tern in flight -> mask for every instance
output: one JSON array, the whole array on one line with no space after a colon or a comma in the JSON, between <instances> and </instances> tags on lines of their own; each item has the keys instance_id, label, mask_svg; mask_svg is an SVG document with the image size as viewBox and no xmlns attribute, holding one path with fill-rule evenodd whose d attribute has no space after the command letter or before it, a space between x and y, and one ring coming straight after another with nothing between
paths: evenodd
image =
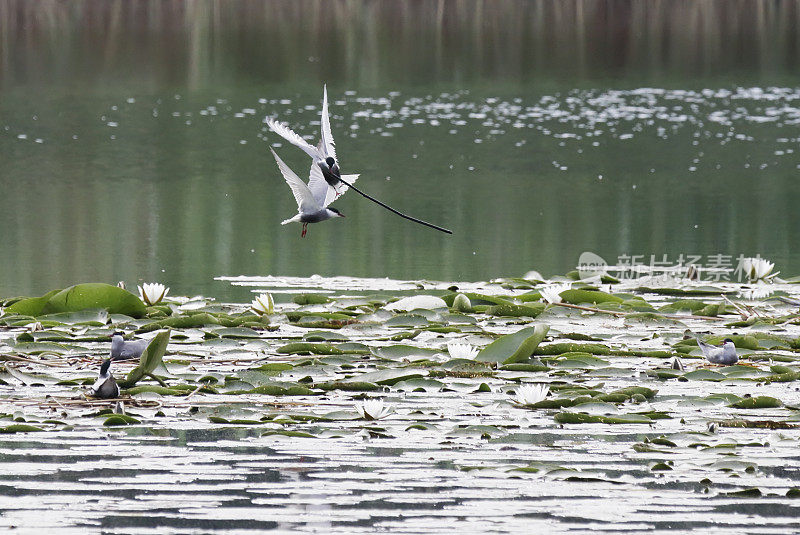
<instances>
[{"instance_id":1,"label":"tern in flight","mask_svg":"<svg viewBox=\"0 0 800 535\"><path fill-rule=\"evenodd\" d=\"M272 148L270 149L284 178L291 189L298 206L298 214L291 218L282 221L282 225L294 222L302 222L301 238L306 236L308 224L320 222L336 217L346 217L334 208L329 208L330 204L344 192L337 194L333 187L329 186L325 179L322 171L319 166L312 163L308 184L304 183L278 156ZM344 175L350 184L357 180L358 175Z\"/></svg>"},{"instance_id":2,"label":"tern in flight","mask_svg":"<svg viewBox=\"0 0 800 535\"><path fill-rule=\"evenodd\" d=\"M266 122L270 129L308 154L313 160L312 168L318 167L325 181L334 191L337 196L344 193L343 189L345 186L350 187L361 195L401 217L445 233L452 234L452 231L407 215L400 212L354 187L347 177L353 175L341 175L333 138L331 132L328 108L327 89L324 85L323 102L321 116L321 140L316 148L289 128L287 124L279 122L272 118L267 118ZM329 216L322 219L307 222L315 222L327 219L334 216ZM284 166L279 162L282 172Z\"/></svg>"}]
</instances>

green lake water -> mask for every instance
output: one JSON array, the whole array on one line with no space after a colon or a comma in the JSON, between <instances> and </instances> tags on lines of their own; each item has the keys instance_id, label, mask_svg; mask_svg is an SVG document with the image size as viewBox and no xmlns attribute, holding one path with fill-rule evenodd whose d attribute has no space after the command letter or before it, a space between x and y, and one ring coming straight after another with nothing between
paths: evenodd
<instances>
[{"instance_id":1,"label":"green lake water","mask_svg":"<svg viewBox=\"0 0 800 535\"><path fill-rule=\"evenodd\" d=\"M733 270L740 255L769 257L785 279L798 274L800 95L800 10L797 2L717 1L510 0L48 1L0 0L0 401L0 527L96 534L164 530L186 533L376 533L669 533L697 530L755 534L797 532L800 488L800 333L797 285L780 279L757 285L649 277L633 280L586 278L560 293L522 274L535 269L547 277L572 270L587 250L610 264L694 264ZM452 237L406 222L351 192L335 203L347 218L302 228L279 223L295 214L295 203L268 150L270 145L303 177L310 159L265 128L264 117L276 116L310 139L317 137L323 83L327 84L337 149L344 173L361 173L358 186L402 211L454 230ZM87 295L131 296L99 285L41 300L8 301L85 281L163 282L172 288L165 301L146 310L74 310ZM112 364L125 401L86 399L115 330L131 339L165 338L138 364L136 360ZM741 365L710 367L686 330L711 343L734 338ZM266 290L275 295L274 311L256 317L249 300ZM541 301L555 291L565 302L558 306Z\"/></svg>"},{"instance_id":2,"label":"green lake water","mask_svg":"<svg viewBox=\"0 0 800 535\"><path fill-rule=\"evenodd\" d=\"M546 276L571 270L583 251L593 251L612 264L631 254L645 262L698 254L705 265L715 256L767 256L785 275L800 272L800 255L797 251L800 114L798 10L794 2L680 3L644 2L436 1L414 2L27 2L1 1L0 20L0 295L35 294L81 281L163 281L179 294L205 293L237 299L247 297L213 277L244 275L391 277L404 279L479 280L537 269ZM452 237L404 221L352 193L335 202L347 218L311 226L303 240L299 225L279 226L295 213L295 204L267 148L283 140L265 129L263 118L276 115L302 134L316 138L323 83L328 84L334 133L343 171L361 173L360 187L398 209L454 230ZM308 157L285 143L276 150L301 176L307 175Z\"/></svg>"}]
</instances>

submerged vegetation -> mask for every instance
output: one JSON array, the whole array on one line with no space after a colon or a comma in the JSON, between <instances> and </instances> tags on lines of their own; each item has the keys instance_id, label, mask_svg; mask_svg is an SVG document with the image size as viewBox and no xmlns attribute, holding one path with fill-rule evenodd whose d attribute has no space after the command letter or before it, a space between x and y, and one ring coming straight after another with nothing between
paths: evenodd
<instances>
[{"instance_id":1,"label":"submerged vegetation","mask_svg":"<svg viewBox=\"0 0 800 535\"><path fill-rule=\"evenodd\" d=\"M688 497L696 493L761 500L789 499L797 494L796 466L779 471L771 457L797 451L800 404L796 392L800 374L800 313L793 300L796 286L773 277L768 299L756 300L738 297L750 287L731 283L708 284L673 280L671 286L645 281L560 280L556 283L517 278L481 283L404 282L385 279L269 279L230 278L233 284L261 288L252 303L219 303L210 297L177 297L159 289L150 306L125 289L103 284L81 284L34 297L4 299L0 326L0 403L1 433L23 437L30 432L58 443L115 428L135 430L135 436L158 436L196 430L210 436L229 429L249 445L291 451L324 459L367 443L391 447L410 456L421 447L431 459L450 458L443 468L457 474L490 469L492 478L543 480L577 486L600 483L651 492L663 485ZM88 391L109 351L109 337L116 330L151 341L138 362L115 361L112 368L121 389L120 399L94 400ZM741 361L735 366L712 366L704 360L692 333L715 345L728 338L734 342ZM407 476L429 464L418 459Z\"/></svg>"}]
</instances>

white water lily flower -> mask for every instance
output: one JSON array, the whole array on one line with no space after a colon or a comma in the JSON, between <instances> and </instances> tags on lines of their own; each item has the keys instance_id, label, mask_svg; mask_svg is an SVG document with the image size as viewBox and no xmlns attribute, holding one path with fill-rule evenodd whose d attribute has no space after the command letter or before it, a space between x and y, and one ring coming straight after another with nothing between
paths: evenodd
<instances>
[{"instance_id":1,"label":"white water lily flower","mask_svg":"<svg viewBox=\"0 0 800 535\"><path fill-rule=\"evenodd\" d=\"M166 296L170 289L159 283L144 283L138 287L140 298L148 305L154 305L158 303Z\"/></svg>"},{"instance_id":2,"label":"white water lily flower","mask_svg":"<svg viewBox=\"0 0 800 535\"><path fill-rule=\"evenodd\" d=\"M749 281L754 282L760 280L768 280L776 276L778 273L770 275L773 269L775 264L763 258L756 257L754 258L742 258L739 266L743 274L747 277Z\"/></svg>"},{"instance_id":3,"label":"white water lily flower","mask_svg":"<svg viewBox=\"0 0 800 535\"><path fill-rule=\"evenodd\" d=\"M251 304L251 308L259 315L270 314L274 314L274 302L273 298L270 293L262 293L253 300Z\"/></svg>"},{"instance_id":4,"label":"white water lily flower","mask_svg":"<svg viewBox=\"0 0 800 535\"><path fill-rule=\"evenodd\" d=\"M554 284L542 287L538 289L543 300L550 304L559 303L562 301L560 294L564 291L571 288L571 284L567 283L563 283L561 284Z\"/></svg>"},{"instance_id":5,"label":"white water lily flower","mask_svg":"<svg viewBox=\"0 0 800 535\"><path fill-rule=\"evenodd\" d=\"M466 343L451 342L447 344L448 353L452 359L474 359L477 355L479 351L478 349Z\"/></svg>"},{"instance_id":6,"label":"white water lily flower","mask_svg":"<svg viewBox=\"0 0 800 535\"><path fill-rule=\"evenodd\" d=\"M766 285L760 284L750 288L742 288L739 293L740 297L750 300L758 300L766 298L770 296L775 290Z\"/></svg>"},{"instance_id":7,"label":"white water lily flower","mask_svg":"<svg viewBox=\"0 0 800 535\"><path fill-rule=\"evenodd\" d=\"M367 420L377 420L385 417L391 414L392 410L384 406L384 401L377 399L367 399L360 403L356 403L356 409L361 416L363 418Z\"/></svg>"},{"instance_id":8,"label":"white water lily flower","mask_svg":"<svg viewBox=\"0 0 800 535\"><path fill-rule=\"evenodd\" d=\"M41 331L44 329L42 323L37 321L37 322L28 325L29 332L33 333L34 332Z\"/></svg>"},{"instance_id":9,"label":"white water lily flower","mask_svg":"<svg viewBox=\"0 0 800 535\"><path fill-rule=\"evenodd\" d=\"M545 399L549 391L549 386L542 384L528 384L524 385L520 385L516 390L516 401L522 405L532 405Z\"/></svg>"}]
</instances>

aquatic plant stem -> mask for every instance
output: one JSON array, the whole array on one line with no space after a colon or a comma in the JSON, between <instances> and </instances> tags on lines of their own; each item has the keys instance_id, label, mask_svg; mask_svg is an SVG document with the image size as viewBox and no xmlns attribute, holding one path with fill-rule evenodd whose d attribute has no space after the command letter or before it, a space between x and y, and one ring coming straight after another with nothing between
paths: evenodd
<instances>
[{"instance_id":1,"label":"aquatic plant stem","mask_svg":"<svg viewBox=\"0 0 800 535\"><path fill-rule=\"evenodd\" d=\"M31 359L23 357L16 355L8 354L0 355L0 361L9 361L22 362L34 364L39 364L52 367L69 367L65 365L57 363L51 363L43 360L39 360Z\"/></svg>"},{"instance_id":2,"label":"aquatic plant stem","mask_svg":"<svg viewBox=\"0 0 800 535\"><path fill-rule=\"evenodd\" d=\"M452 231L444 228L407 215L400 212L360 190L351 184L337 176L340 181L361 195L370 200L394 213L399 216L411 221L448 234L453 234Z\"/></svg>"},{"instance_id":3,"label":"aquatic plant stem","mask_svg":"<svg viewBox=\"0 0 800 535\"><path fill-rule=\"evenodd\" d=\"M747 320L749 316L748 312L732 301L723 294L721 294L721 296L725 301L733 306L739 313L743 320Z\"/></svg>"},{"instance_id":4,"label":"aquatic plant stem","mask_svg":"<svg viewBox=\"0 0 800 535\"><path fill-rule=\"evenodd\" d=\"M153 374L151 373L144 375L154 380L159 383L160 386L167 388L169 388L169 385L161 379Z\"/></svg>"},{"instance_id":5,"label":"aquatic plant stem","mask_svg":"<svg viewBox=\"0 0 800 535\"><path fill-rule=\"evenodd\" d=\"M184 400L188 400L192 397L204 387L208 385L201 383L198 387L185 397Z\"/></svg>"}]
</instances>

